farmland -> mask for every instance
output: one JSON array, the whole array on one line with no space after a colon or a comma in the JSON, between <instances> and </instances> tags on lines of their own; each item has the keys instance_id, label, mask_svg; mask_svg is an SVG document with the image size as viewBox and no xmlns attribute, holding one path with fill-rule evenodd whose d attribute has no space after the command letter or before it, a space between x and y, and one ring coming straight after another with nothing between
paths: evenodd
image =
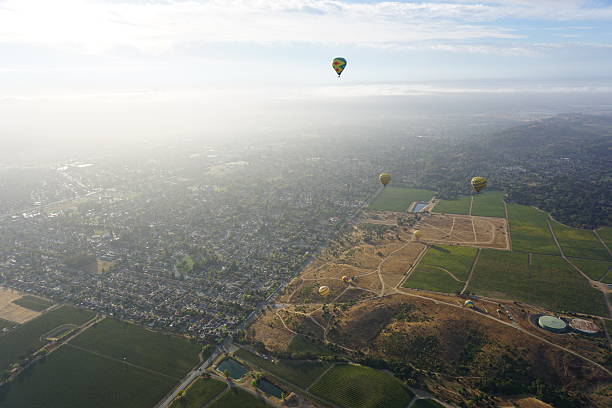
<instances>
[{"instance_id":1,"label":"farmland","mask_svg":"<svg viewBox=\"0 0 612 408\"><path fill-rule=\"evenodd\" d=\"M41 316L22 325L16 329L0 338L0 369L5 369L12 363L16 362L26 355L34 351L43 346L46 342L40 340L40 336L61 325L69 323L77 325L81 325L95 316L92 312L85 311L68 306L62 306L62 307L42 315Z\"/></svg>"},{"instance_id":2,"label":"farmland","mask_svg":"<svg viewBox=\"0 0 612 408\"><path fill-rule=\"evenodd\" d=\"M243 408L247 407L252 408L265 408L269 406L266 403L257 399L249 393L238 388L233 387L224 393L222 397L209 407L212 408Z\"/></svg>"},{"instance_id":3,"label":"farmland","mask_svg":"<svg viewBox=\"0 0 612 408\"><path fill-rule=\"evenodd\" d=\"M380 195L370 204L369 208L373 210L402 212L407 210L411 203L417 201L428 201L433 197L434 192L429 190L397 187L386 187Z\"/></svg>"},{"instance_id":4,"label":"farmland","mask_svg":"<svg viewBox=\"0 0 612 408\"><path fill-rule=\"evenodd\" d=\"M304 337L299 335L295 335L292 339L287 349L287 351L291 353L302 354L310 354L320 356L332 356L337 354L329 349L322 345L316 344L310 341Z\"/></svg>"},{"instance_id":5,"label":"farmland","mask_svg":"<svg viewBox=\"0 0 612 408\"><path fill-rule=\"evenodd\" d=\"M280 360L276 364L257 356L243 349L241 349L235 353L235 356L262 369L267 371L276 376L291 382L301 387L306 388L330 366L330 364L325 362L293 360Z\"/></svg>"},{"instance_id":6,"label":"farmland","mask_svg":"<svg viewBox=\"0 0 612 408\"><path fill-rule=\"evenodd\" d=\"M47 407L82 408L85 401L87 408L149 408L156 404L174 385L176 381L165 376L152 373L114 360L89 353L66 345L50 355L46 359L29 368L16 379L0 388L0 408L43 408Z\"/></svg>"},{"instance_id":7,"label":"farmland","mask_svg":"<svg viewBox=\"0 0 612 408\"><path fill-rule=\"evenodd\" d=\"M471 200L471 196L460 196L459 198L452 200L440 200L435 206L433 211L437 213L441 213L458 214L468 215L470 207Z\"/></svg>"},{"instance_id":8,"label":"farmland","mask_svg":"<svg viewBox=\"0 0 612 408\"><path fill-rule=\"evenodd\" d=\"M602 316L608 316L603 296L600 292L592 288L584 278L560 257L540 255L532 255L532 265L528 265L528 253L506 252L484 249L481 254L468 290L477 294L491 297L515 300L544 307L551 310L589 313Z\"/></svg>"},{"instance_id":9,"label":"farmland","mask_svg":"<svg viewBox=\"0 0 612 408\"><path fill-rule=\"evenodd\" d=\"M412 406L412 407L417 408L444 408L444 406L440 404L433 400L427 399L418 399Z\"/></svg>"},{"instance_id":10,"label":"farmland","mask_svg":"<svg viewBox=\"0 0 612 408\"><path fill-rule=\"evenodd\" d=\"M612 262L602 261L597 260L577 259L571 259L571 262L575 265L592 279L595 280L601 280L608 271L612 266Z\"/></svg>"},{"instance_id":11,"label":"farmland","mask_svg":"<svg viewBox=\"0 0 612 408\"><path fill-rule=\"evenodd\" d=\"M399 380L383 372L368 367L345 364L334 366L311 388L311 392L320 397L346 408L405 408L413 397L412 393L405 388Z\"/></svg>"},{"instance_id":12,"label":"farmland","mask_svg":"<svg viewBox=\"0 0 612 408\"><path fill-rule=\"evenodd\" d=\"M139 326L111 319L105 319L76 338L71 344L118 359L126 358L128 362L178 378L182 378L186 373L196 365L199 360L198 355L201 349L202 345L177 336L167 335L147 330Z\"/></svg>"},{"instance_id":13,"label":"farmland","mask_svg":"<svg viewBox=\"0 0 612 408\"><path fill-rule=\"evenodd\" d=\"M186 391L183 399L177 400L171 405L171 408L199 408L210 401L216 396L227 388L227 384L221 381L210 378L202 378L202 377L193 382Z\"/></svg>"},{"instance_id":14,"label":"farmland","mask_svg":"<svg viewBox=\"0 0 612 408\"><path fill-rule=\"evenodd\" d=\"M553 221L551 224L554 232L566 256L598 259L607 260L611 259L608 252L591 230L585 230L568 227Z\"/></svg>"},{"instance_id":15,"label":"farmland","mask_svg":"<svg viewBox=\"0 0 612 408\"><path fill-rule=\"evenodd\" d=\"M414 288L449 293L462 289L467 278L477 250L471 247L447 246L431 246L416 268L405 283L404 287Z\"/></svg>"},{"instance_id":16,"label":"farmland","mask_svg":"<svg viewBox=\"0 0 612 408\"><path fill-rule=\"evenodd\" d=\"M612 249L612 227L603 227L597 230L598 234L608 247Z\"/></svg>"},{"instance_id":17,"label":"farmland","mask_svg":"<svg viewBox=\"0 0 612 408\"><path fill-rule=\"evenodd\" d=\"M548 215L545 213L530 207L514 204L508 204L510 230L511 234L513 250L528 252L559 255L559 252L549 231L547 223Z\"/></svg>"},{"instance_id":18,"label":"farmland","mask_svg":"<svg viewBox=\"0 0 612 408\"><path fill-rule=\"evenodd\" d=\"M503 201L505 193L497 191L491 191L475 195L471 214L469 215L478 216L494 217L505 218L505 213Z\"/></svg>"},{"instance_id":19,"label":"farmland","mask_svg":"<svg viewBox=\"0 0 612 408\"><path fill-rule=\"evenodd\" d=\"M20 298L13 301L13 303L31 310L39 312L44 310L53 305L53 302L37 297L29 295L25 295Z\"/></svg>"},{"instance_id":20,"label":"farmland","mask_svg":"<svg viewBox=\"0 0 612 408\"><path fill-rule=\"evenodd\" d=\"M16 323L5 320L4 319L0 319L0 330L4 328L14 327L13 326L17 324Z\"/></svg>"}]
</instances>

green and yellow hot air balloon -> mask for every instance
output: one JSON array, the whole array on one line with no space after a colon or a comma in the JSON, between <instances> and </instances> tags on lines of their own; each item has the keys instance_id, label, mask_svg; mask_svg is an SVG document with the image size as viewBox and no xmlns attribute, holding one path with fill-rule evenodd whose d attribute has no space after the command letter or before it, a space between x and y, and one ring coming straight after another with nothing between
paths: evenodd
<instances>
[{"instance_id":1,"label":"green and yellow hot air balloon","mask_svg":"<svg viewBox=\"0 0 612 408\"><path fill-rule=\"evenodd\" d=\"M381 173L379 176L379 180L385 187L391 180L391 175L387 173Z\"/></svg>"},{"instance_id":2,"label":"green and yellow hot air balloon","mask_svg":"<svg viewBox=\"0 0 612 408\"><path fill-rule=\"evenodd\" d=\"M487 179L483 177L477 177L471 178L471 184L474 190L478 193L482 190L487 186Z\"/></svg>"},{"instance_id":3,"label":"green and yellow hot air balloon","mask_svg":"<svg viewBox=\"0 0 612 408\"><path fill-rule=\"evenodd\" d=\"M335 57L332 62L332 66L335 71L338 75L339 78L341 74L345 68L347 64L347 62L345 58L339 57Z\"/></svg>"}]
</instances>

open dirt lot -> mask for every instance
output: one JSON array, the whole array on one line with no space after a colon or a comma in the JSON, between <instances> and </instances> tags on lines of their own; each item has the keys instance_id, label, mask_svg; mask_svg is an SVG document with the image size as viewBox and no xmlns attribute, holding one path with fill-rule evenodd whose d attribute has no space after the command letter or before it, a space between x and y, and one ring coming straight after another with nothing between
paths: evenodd
<instances>
[{"instance_id":1,"label":"open dirt lot","mask_svg":"<svg viewBox=\"0 0 612 408\"><path fill-rule=\"evenodd\" d=\"M25 308L12 303L13 301L22 297L21 293L8 288L0 287L0 318L22 324L40 315L40 313Z\"/></svg>"},{"instance_id":2,"label":"open dirt lot","mask_svg":"<svg viewBox=\"0 0 612 408\"><path fill-rule=\"evenodd\" d=\"M454 215L433 214L426 215L417 222L416 228L421 230L423 234L421 240L425 243L468 246L502 249L509 250L507 224L506 220L502 218L484 217L479 217L463 215Z\"/></svg>"}]
</instances>

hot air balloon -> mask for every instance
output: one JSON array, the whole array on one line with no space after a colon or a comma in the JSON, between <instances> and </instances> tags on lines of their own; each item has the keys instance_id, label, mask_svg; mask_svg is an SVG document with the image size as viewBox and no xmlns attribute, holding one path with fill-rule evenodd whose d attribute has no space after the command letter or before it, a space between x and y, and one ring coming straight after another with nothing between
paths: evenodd
<instances>
[{"instance_id":1,"label":"hot air balloon","mask_svg":"<svg viewBox=\"0 0 612 408\"><path fill-rule=\"evenodd\" d=\"M469 308L470 308L470 309L475 307L474 303L470 300L466 300L464 303L464 307Z\"/></svg>"},{"instance_id":2,"label":"hot air balloon","mask_svg":"<svg viewBox=\"0 0 612 408\"><path fill-rule=\"evenodd\" d=\"M475 191L478 193L487 186L487 179L483 177L475 177L471 179L471 184Z\"/></svg>"},{"instance_id":3,"label":"hot air balloon","mask_svg":"<svg viewBox=\"0 0 612 408\"><path fill-rule=\"evenodd\" d=\"M419 241L422 236L422 231L418 230L415 230L413 233L414 240Z\"/></svg>"},{"instance_id":4,"label":"hot air balloon","mask_svg":"<svg viewBox=\"0 0 612 408\"><path fill-rule=\"evenodd\" d=\"M342 281L346 283L349 283L351 279L349 278L351 277L344 275L346 276L342 276Z\"/></svg>"},{"instance_id":5,"label":"hot air balloon","mask_svg":"<svg viewBox=\"0 0 612 408\"><path fill-rule=\"evenodd\" d=\"M328 286L321 286L318 291L321 296L328 296L330 292L330 290Z\"/></svg>"},{"instance_id":6,"label":"hot air balloon","mask_svg":"<svg viewBox=\"0 0 612 408\"><path fill-rule=\"evenodd\" d=\"M385 186L391 181L391 175L387 173L382 173L379 175L379 179L381 183Z\"/></svg>"},{"instance_id":7,"label":"hot air balloon","mask_svg":"<svg viewBox=\"0 0 612 408\"><path fill-rule=\"evenodd\" d=\"M333 59L332 66L334 70L335 70L339 77L345 68L347 63L346 59L341 57L338 57Z\"/></svg>"}]
</instances>

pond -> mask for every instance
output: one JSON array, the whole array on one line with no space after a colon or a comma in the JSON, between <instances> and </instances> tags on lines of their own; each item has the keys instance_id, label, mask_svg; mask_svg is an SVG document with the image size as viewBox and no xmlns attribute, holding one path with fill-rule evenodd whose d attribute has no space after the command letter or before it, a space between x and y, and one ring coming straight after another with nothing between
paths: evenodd
<instances>
[{"instance_id":1,"label":"pond","mask_svg":"<svg viewBox=\"0 0 612 408\"><path fill-rule=\"evenodd\" d=\"M428 206L430 204L427 202L416 202L412 210L412 212L421 212L424 208Z\"/></svg>"},{"instance_id":2,"label":"pond","mask_svg":"<svg viewBox=\"0 0 612 408\"><path fill-rule=\"evenodd\" d=\"M246 367L239 363L235 360L231 358L226 358L217 366L217 370L223 373L227 370L230 378L235 379L239 379L245 375L249 371Z\"/></svg>"},{"instance_id":3,"label":"pond","mask_svg":"<svg viewBox=\"0 0 612 408\"><path fill-rule=\"evenodd\" d=\"M258 388L263 391L280 399L281 399L283 394L286 394L286 392L269 381L265 378L261 378L257 383L257 388Z\"/></svg>"}]
</instances>

